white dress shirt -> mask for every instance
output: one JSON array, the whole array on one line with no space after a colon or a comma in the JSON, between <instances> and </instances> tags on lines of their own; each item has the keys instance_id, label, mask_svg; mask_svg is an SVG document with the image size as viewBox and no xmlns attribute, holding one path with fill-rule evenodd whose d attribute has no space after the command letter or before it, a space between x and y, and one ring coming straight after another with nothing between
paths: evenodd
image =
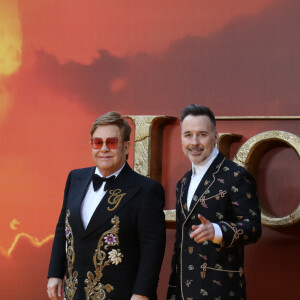
<instances>
[{"instance_id":1,"label":"white dress shirt","mask_svg":"<svg viewBox=\"0 0 300 300\"><path fill-rule=\"evenodd\" d=\"M81 206L81 216L84 229L86 229L91 218L94 212L104 196L106 192L105 190L104 192L105 182L101 185L100 189L94 192L93 183L91 180L87 192ZM125 165L125 163L118 171L111 175L106 178L108 178L112 176L116 176L117 177ZM104 177L96 166L95 173L101 177Z\"/></svg>"},{"instance_id":2,"label":"white dress shirt","mask_svg":"<svg viewBox=\"0 0 300 300\"><path fill-rule=\"evenodd\" d=\"M194 195L197 188L208 169L220 151L215 147L209 157L204 160L203 162L198 165L196 165L192 164L192 174L187 197L187 207L189 210ZM214 227L215 232L215 236L213 242L213 243L220 244L222 241L222 236L223 238L222 232L218 224L212 223Z\"/></svg>"}]
</instances>

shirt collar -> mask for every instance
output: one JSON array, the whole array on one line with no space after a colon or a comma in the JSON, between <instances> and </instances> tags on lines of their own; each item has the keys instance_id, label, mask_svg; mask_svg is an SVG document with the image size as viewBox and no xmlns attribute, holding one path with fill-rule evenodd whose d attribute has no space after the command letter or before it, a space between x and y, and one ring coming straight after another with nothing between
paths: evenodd
<instances>
[{"instance_id":1,"label":"shirt collar","mask_svg":"<svg viewBox=\"0 0 300 300\"><path fill-rule=\"evenodd\" d=\"M192 164L192 171L193 175L197 175L197 172L198 174L200 170L205 168L208 169L211 164L219 153L219 151L215 146L214 148L210 155L202 162L198 165L196 165Z\"/></svg>"},{"instance_id":2,"label":"shirt collar","mask_svg":"<svg viewBox=\"0 0 300 300\"><path fill-rule=\"evenodd\" d=\"M113 176L117 177L124 167L126 163L124 163L122 167L114 173L106 177L108 178L112 176ZM95 174L99 175L100 177L104 177L101 173L99 169L96 167L95 170Z\"/></svg>"}]
</instances>

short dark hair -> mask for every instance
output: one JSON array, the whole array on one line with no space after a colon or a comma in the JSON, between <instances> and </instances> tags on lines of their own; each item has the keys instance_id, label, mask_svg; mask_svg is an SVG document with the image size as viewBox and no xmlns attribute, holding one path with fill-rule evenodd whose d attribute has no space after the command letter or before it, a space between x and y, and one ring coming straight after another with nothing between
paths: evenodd
<instances>
[{"instance_id":1,"label":"short dark hair","mask_svg":"<svg viewBox=\"0 0 300 300\"><path fill-rule=\"evenodd\" d=\"M128 123L118 112L113 111L105 114L97 118L94 122L90 131L91 136L93 136L93 134L99 125L100 126L111 125L115 125L119 127L123 141L129 141L130 139L131 128Z\"/></svg>"},{"instance_id":2,"label":"short dark hair","mask_svg":"<svg viewBox=\"0 0 300 300\"><path fill-rule=\"evenodd\" d=\"M181 125L183 121L188 115L197 116L205 115L208 116L215 130L216 128L216 122L215 117L213 113L209 108L205 106L201 106L196 104L190 104L183 109L180 115Z\"/></svg>"}]
</instances>

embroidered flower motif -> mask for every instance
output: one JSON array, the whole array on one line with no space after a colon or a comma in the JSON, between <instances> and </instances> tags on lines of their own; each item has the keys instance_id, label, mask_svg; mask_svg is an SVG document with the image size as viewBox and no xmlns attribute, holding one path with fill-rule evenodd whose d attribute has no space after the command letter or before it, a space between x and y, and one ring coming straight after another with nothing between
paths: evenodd
<instances>
[{"instance_id":1,"label":"embroidered flower motif","mask_svg":"<svg viewBox=\"0 0 300 300\"><path fill-rule=\"evenodd\" d=\"M244 181L248 183L250 183L250 180L248 178L244 177L243 176Z\"/></svg>"},{"instance_id":2,"label":"embroidered flower motif","mask_svg":"<svg viewBox=\"0 0 300 300\"><path fill-rule=\"evenodd\" d=\"M234 257L233 255L228 255L228 261L231 262L233 261Z\"/></svg>"},{"instance_id":3,"label":"embroidered flower motif","mask_svg":"<svg viewBox=\"0 0 300 300\"><path fill-rule=\"evenodd\" d=\"M221 282L216 280L213 280L213 282L219 286L222 286Z\"/></svg>"},{"instance_id":4,"label":"embroidered flower motif","mask_svg":"<svg viewBox=\"0 0 300 300\"><path fill-rule=\"evenodd\" d=\"M231 189L234 193L238 192L238 188L237 188L234 186L232 186Z\"/></svg>"},{"instance_id":5,"label":"embroidered flower motif","mask_svg":"<svg viewBox=\"0 0 300 300\"><path fill-rule=\"evenodd\" d=\"M202 289L200 290L200 294L204 296L208 296L208 292L206 290Z\"/></svg>"},{"instance_id":6,"label":"embroidered flower motif","mask_svg":"<svg viewBox=\"0 0 300 300\"><path fill-rule=\"evenodd\" d=\"M207 260L207 256L205 255L199 254L199 256L203 258L205 260Z\"/></svg>"},{"instance_id":7,"label":"embroidered flower motif","mask_svg":"<svg viewBox=\"0 0 300 300\"><path fill-rule=\"evenodd\" d=\"M239 206L239 203L236 201L232 202L233 205Z\"/></svg>"},{"instance_id":8,"label":"embroidered flower motif","mask_svg":"<svg viewBox=\"0 0 300 300\"><path fill-rule=\"evenodd\" d=\"M251 193L246 193L247 198L249 199L253 198L252 197Z\"/></svg>"},{"instance_id":9,"label":"embroidered flower motif","mask_svg":"<svg viewBox=\"0 0 300 300\"><path fill-rule=\"evenodd\" d=\"M109 245L115 245L116 243L116 237L112 234L110 234L104 237L105 242Z\"/></svg>"},{"instance_id":10,"label":"embroidered flower motif","mask_svg":"<svg viewBox=\"0 0 300 300\"><path fill-rule=\"evenodd\" d=\"M218 213L217 211L216 216L219 220L222 219L223 219L223 215L219 212Z\"/></svg>"},{"instance_id":11,"label":"embroidered flower motif","mask_svg":"<svg viewBox=\"0 0 300 300\"><path fill-rule=\"evenodd\" d=\"M122 258L124 256L121 254L119 248L118 250L114 249L112 250L108 253L109 257L109 258L112 263L113 264L117 265L122 262Z\"/></svg>"},{"instance_id":12,"label":"embroidered flower motif","mask_svg":"<svg viewBox=\"0 0 300 300\"><path fill-rule=\"evenodd\" d=\"M204 202L202 203L201 201L201 205L206 208L208 207L206 203Z\"/></svg>"},{"instance_id":13,"label":"embroidered flower motif","mask_svg":"<svg viewBox=\"0 0 300 300\"><path fill-rule=\"evenodd\" d=\"M254 210L249 209L249 213L253 216L256 216L257 215L256 212L252 211Z\"/></svg>"},{"instance_id":14,"label":"embroidered flower motif","mask_svg":"<svg viewBox=\"0 0 300 300\"><path fill-rule=\"evenodd\" d=\"M188 268L188 270L192 271L193 269L194 271L194 266L193 265L189 265Z\"/></svg>"},{"instance_id":15,"label":"embroidered flower motif","mask_svg":"<svg viewBox=\"0 0 300 300\"><path fill-rule=\"evenodd\" d=\"M71 232L69 228L70 227L65 227L65 234L67 238L70 236Z\"/></svg>"},{"instance_id":16,"label":"embroidered flower motif","mask_svg":"<svg viewBox=\"0 0 300 300\"><path fill-rule=\"evenodd\" d=\"M234 177L237 177L238 176L240 172L238 171L236 172L234 172Z\"/></svg>"},{"instance_id":17,"label":"embroidered flower motif","mask_svg":"<svg viewBox=\"0 0 300 300\"><path fill-rule=\"evenodd\" d=\"M188 287L191 285L193 280L186 280L185 285Z\"/></svg>"},{"instance_id":18,"label":"embroidered flower motif","mask_svg":"<svg viewBox=\"0 0 300 300\"><path fill-rule=\"evenodd\" d=\"M218 180L220 183L224 183L224 179L219 178Z\"/></svg>"},{"instance_id":19,"label":"embroidered flower motif","mask_svg":"<svg viewBox=\"0 0 300 300\"><path fill-rule=\"evenodd\" d=\"M223 169L224 171L228 171L230 169L228 167L224 167Z\"/></svg>"},{"instance_id":20,"label":"embroidered flower motif","mask_svg":"<svg viewBox=\"0 0 300 300\"><path fill-rule=\"evenodd\" d=\"M204 183L205 187L206 186L211 182L207 180L206 180Z\"/></svg>"}]
</instances>

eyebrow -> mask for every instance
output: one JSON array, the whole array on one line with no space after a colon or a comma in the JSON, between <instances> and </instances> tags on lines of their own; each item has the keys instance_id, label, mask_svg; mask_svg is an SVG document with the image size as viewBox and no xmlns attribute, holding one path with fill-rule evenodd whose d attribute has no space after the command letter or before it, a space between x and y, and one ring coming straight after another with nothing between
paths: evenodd
<instances>
[{"instance_id":1,"label":"eyebrow","mask_svg":"<svg viewBox=\"0 0 300 300\"><path fill-rule=\"evenodd\" d=\"M208 131L202 130L198 131L195 132L197 133L208 133ZM183 134L194 132L196 131L190 130L186 130L188 131L184 131Z\"/></svg>"}]
</instances>

